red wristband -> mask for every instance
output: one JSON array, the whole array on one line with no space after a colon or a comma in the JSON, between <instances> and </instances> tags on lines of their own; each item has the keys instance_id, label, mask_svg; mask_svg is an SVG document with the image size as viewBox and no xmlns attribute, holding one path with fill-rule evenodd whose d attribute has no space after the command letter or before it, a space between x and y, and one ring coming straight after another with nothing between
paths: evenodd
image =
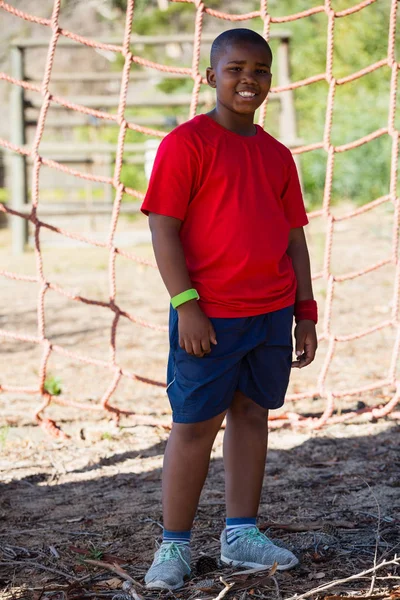
<instances>
[{"instance_id":1,"label":"red wristband","mask_svg":"<svg viewBox=\"0 0 400 600\"><path fill-rule=\"evenodd\" d=\"M295 303L294 307L294 311L295 321L297 323L301 320L312 320L316 325L318 321L318 313L317 304L315 300L302 300L304 301L299 301Z\"/></svg>"}]
</instances>

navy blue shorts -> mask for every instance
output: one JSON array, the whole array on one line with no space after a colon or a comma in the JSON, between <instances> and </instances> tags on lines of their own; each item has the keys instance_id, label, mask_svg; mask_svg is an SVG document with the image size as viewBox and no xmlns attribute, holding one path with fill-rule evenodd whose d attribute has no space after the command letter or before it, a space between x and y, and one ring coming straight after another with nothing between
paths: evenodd
<instances>
[{"instance_id":1,"label":"navy blue shorts","mask_svg":"<svg viewBox=\"0 0 400 600\"><path fill-rule=\"evenodd\" d=\"M177 423L192 423L208 420L227 410L232 402L235 391L238 390L265 409L277 409L283 405L291 370L292 350L293 305L267 314L241 318L210 318L216 332L217 346L211 345L212 351L201 358L190 355L179 346L178 323L178 312L171 308L170 315L170 349L167 374L167 390L173 413L173 421Z\"/></svg>"}]
</instances>

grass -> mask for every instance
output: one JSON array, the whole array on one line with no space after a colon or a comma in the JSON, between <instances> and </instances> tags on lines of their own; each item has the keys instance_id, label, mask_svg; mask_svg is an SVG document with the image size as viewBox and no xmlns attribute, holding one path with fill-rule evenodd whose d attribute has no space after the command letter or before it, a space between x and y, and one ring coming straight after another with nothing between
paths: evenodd
<instances>
[{"instance_id":1,"label":"grass","mask_svg":"<svg viewBox=\"0 0 400 600\"><path fill-rule=\"evenodd\" d=\"M62 382L60 378L55 376L49 375L46 379L44 384L44 388L47 392L53 396L57 396L61 395L62 391Z\"/></svg>"},{"instance_id":2,"label":"grass","mask_svg":"<svg viewBox=\"0 0 400 600\"><path fill-rule=\"evenodd\" d=\"M89 548L89 559L94 560L101 560L103 556L103 551L98 548L92 544L91 543L91 548Z\"/></svg>"}]
</instances>

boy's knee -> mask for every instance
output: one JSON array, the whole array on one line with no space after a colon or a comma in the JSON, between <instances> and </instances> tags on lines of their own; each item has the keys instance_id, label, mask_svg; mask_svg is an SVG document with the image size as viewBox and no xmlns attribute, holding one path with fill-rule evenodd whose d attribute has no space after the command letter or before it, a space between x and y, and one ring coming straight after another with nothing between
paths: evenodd
<instances>
[{"instance_id":1,"label":"boy's knee","mask_svg":"<svg viewBox=\"0 0 400 600\"><path fill-rule=\"evenodd\" d=\"M243 421L249 421L255 424L266 425L268 417L268 410L262 407L239 391L236 391L230 410L231 416L242 420Z\"/></svg>"},{"instance_id":2,"label":"boy's knee","mask_svg":"<svg viewBox=\"0 0 400 600\"><path fill-rule=\"evenodd\" d=\"M173 425L172 434L178 438L181 442L189 444L192 443L202 443L200 442L208 443L213 442L220 426L220 423L216 424L213 419L212 420L193 423L174 423Z\"/></svg>"}]
</instances>

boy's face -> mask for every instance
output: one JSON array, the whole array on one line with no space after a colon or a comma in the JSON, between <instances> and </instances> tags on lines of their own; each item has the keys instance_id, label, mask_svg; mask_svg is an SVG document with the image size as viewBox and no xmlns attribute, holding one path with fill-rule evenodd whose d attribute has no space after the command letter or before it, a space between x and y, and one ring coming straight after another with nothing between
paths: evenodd
<instances>
[{"instance_id":1,"label":"boy's face","mask_svg":"<svg viewBox=\"0 0 400 600\"><path fill-rule=\"evenodd\" d=\"M271 65L272 59L268 49L261 44L237 43L228 46L221 54L216 65L207 69L207 81L211 87L216 88L218 102L231 111L238 114L252 114L264 101L271 87Z\"/></svg>"}]
</instances>

